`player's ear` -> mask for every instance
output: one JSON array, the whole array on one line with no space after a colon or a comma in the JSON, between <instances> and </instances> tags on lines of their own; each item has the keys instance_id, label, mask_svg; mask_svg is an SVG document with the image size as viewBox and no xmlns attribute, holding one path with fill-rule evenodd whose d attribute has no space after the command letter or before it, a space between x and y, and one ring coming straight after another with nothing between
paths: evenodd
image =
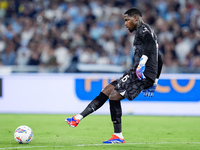
<instances>
[{"instance_id":1,"label":"player's ear","mask_svg":"<svg viewBox=\"0 0 200 150\"><path fill-rule=\"evenodd\" d=\"M135 22L139 21L138 20L138 16L134 15L133 17Z\"/></svg>"}]
</instances>

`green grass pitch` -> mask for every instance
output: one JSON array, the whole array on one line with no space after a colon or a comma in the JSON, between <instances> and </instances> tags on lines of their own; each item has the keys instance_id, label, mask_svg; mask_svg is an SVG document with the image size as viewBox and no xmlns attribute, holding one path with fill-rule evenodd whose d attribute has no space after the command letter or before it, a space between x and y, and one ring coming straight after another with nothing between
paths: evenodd
<instances>
[{"instance_id":1,"label":"green grass pitch","mask_svg":"<svg viewBox=\"0 0 200 150\"><path fill-rule=\"evenodd\" d=\"M125 138L125 144L118 144L108 145L102 144L102 141L109 139L114 130L109 115L91 115L82 120L76 128L69 127L64 120L72 115L30 114L0 114L0 150L39 150L200 150L200 117L182 117L160 116L142 116L126 115L122 117L122 122L123 134ZM18 144L14 139L14 130L21 125L27 125L32 128L34 136L32 141L28 144Z\"/></svg>"}]
</instances>

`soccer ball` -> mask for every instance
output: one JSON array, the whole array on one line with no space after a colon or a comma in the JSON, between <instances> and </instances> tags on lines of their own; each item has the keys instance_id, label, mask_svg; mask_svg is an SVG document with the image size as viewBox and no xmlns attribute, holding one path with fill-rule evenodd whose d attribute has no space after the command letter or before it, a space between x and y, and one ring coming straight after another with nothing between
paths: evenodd
<instances>
[{"instance_id":1,"label":"soccer ball","mask_svg":"<svg viewBox=\"0 0 200 150\"><path fill-rule=\"evenodd\" d=\"M27 143L31 142L31 141L33 138L33 133L31 128L25 125L24 125L17 127L17 128L14 133L14 137L17 142L21 144Z\"/></svg>"}]
</instances>

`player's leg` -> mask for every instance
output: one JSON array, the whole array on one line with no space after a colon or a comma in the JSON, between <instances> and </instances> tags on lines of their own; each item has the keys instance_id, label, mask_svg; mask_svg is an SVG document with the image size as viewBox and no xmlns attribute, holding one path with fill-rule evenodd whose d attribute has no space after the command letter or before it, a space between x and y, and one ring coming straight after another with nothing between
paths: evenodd
<instances>
[{"instance_id":1,"label":"player's leg","mask_svg":"<svg viewBox=\"0 0 200 150\"><path fill-rule=\"evenodd\" d=\"M121 121L122 113L121 104L121 100L125 98L117 92L118 91L113 90L109 97L110 111L111 117L111 121L112 119L114 129L114 133L110 139L106 141L102 142L105 143L109 144L120 143L125 143L124 136L123 138L122 132Z\"/></svg>"},{"instance_id":2,"label":"player's leg","mask_svg":"<svg viewBox=\"0 0 200 150\"><path fill-rule=\"evenodd\" d=\"M114 88L114 87L117 83L117 81L113 81L113 82L107 85L100 93L96 98L91 101L88 105L81 113L76 115L71 118L67 118L66 121L71 127L76 127L83 118L92 113L98 109L107 101L108 97L108 94L109 96L111 92Z\"/></svg>"},{"instance_id":3,"label":"player's leg","mask_svg":"<svg viewBox=\"0 0 200 150\"><path fill-rule=\"evenodd\" d=\"M111 93L109 97L110 101L110 106L111 118L113 123L114 129L114 134L111 139L108 140L103 142L104 143L123 143L125 142L122 134L121 123L121 118L122 114L120 100L122 100L124 98L131 100L135 99L143 89L144 89L151 86L154 83L148 77L145 79L141 81L137 78L136 74L130 70L130 71L121 78L118 82L118 84L115 88Z\"/></svg>"}]
</instances>

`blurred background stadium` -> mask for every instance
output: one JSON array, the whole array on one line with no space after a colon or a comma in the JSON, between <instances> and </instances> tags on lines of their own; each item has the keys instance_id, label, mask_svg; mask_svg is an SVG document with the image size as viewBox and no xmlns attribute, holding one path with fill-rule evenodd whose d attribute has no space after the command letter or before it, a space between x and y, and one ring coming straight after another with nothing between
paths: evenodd
<instances>
[{"instance_id":1,"label":"blurred background stadium","mask_svg":"<svg viewBox=\"0 0 200 150\"><path fill-rule=\"evenodd\" d=\"M163 73L200 73L200 1L196 0L124 0L115 0L111 1L103 0L0 0L0 67L1 73L26 72L34 72L43 73L56 72L60 73L77 72L122 72L128 69L134 61L133 58L134 53L132 43L134 35L127 32L124 25L123 14L129 7L138 7L143 13L143 21L150 24L158 36L159 48L163 54L164 62Z\"/></svg>"},{"instance_id":2,"label":"blurred background stadium","mask_svg":"<svg viewBox=\"0 0 200 150\"><path fill-rule=\"evenodd\" d=\"M199 92L200 86L200 0L0 0L0 122L0 149L45 149L71 149L94 150L144 149L153 150L157 149L168 150L199 150L200 138L200 96ZM130 34L125 27L123 17L124 12L131 7L137 7L143 12L143 20L151 26L158 36L159 48L163 55L164 65L155 94L153 98L145 98L142 92L134 101L122 100L123 118L123 132L128 144L110 147L98 145L113 133L112 124L108 115L110 114L108 101L95 113L100 116L90 115L75 131L68 127L64 120L72 114L80 113L97 94L112 80L120 77L124 71L130 68L133 62L134 51L133 46L134 33ZM34 139L29 145L17 145L13 138L13 132L19 125L28 125L33 129Z\"/></svg>"}]
</instances>

